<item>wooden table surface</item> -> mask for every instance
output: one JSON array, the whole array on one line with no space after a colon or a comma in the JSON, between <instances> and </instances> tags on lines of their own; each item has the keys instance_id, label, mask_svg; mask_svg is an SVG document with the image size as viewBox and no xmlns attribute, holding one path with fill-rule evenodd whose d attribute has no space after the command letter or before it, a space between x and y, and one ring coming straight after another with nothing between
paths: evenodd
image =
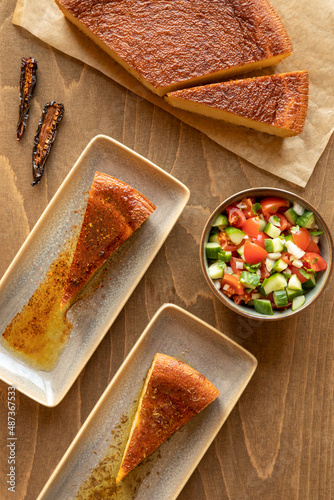
<instances>
[{"instance_id":1,"label":"wooden table surface","mask_svg":"<svg viewBox=\"0 0 334 500\"><path fill-rule=\"evenodd\" d=\"M7 385L1 382L0 433L0 499L35 499L136 340L159 307L166 302L175 303L222 331L254 354L258 360L258 369L239 401L180 495L180 500L327 500L334 499L334 415L333 404L334 354L332 330L333 286L329 286L316 303L301 314L289 319L267 324L246 319L233 313L214 297L201 274L198 249L202 228L211 211L225 198L242 189L258 186L281 187L302 195L316 206L332 229L334 224L334 188L331 169L334 159L333 137L318 163L306 189L295 187L252 166L160 109L133 94L91 68L52 49L21 29L11 24L14 0L3 0L0 5L1 21L0 224L0 277L4 273L36 222L87 143L98 133L109 135L155 163L187 185L191 192L190 200L178 222L112 327L62 402L54 408L46 408L16 391L16 492L7 491ZM31 160L32 142L43 105L52 99L63 102L66 110L43 180L36 188L31 186ZM15 134L18 113L19 77L20 58L34 55L38 62L38 82L26 133L18 143Z\"/></svg>"}]
</instances>

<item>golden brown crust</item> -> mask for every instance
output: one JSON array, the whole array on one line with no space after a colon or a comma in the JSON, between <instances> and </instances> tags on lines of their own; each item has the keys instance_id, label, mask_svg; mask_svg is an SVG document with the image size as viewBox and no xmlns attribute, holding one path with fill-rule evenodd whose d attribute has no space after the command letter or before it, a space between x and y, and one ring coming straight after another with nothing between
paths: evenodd
<instances>
[{"instance_id":1,"label":"golden brown crust","mask_svg":"<svg viewBox=\"0 0 334 500\"><path fill-rule=\"evenodd\" d=\"M204 376L188 365L168 355L158 353L155 356L144 386L144 392L135 417L135 426L132 430L116 481L119 481L175 432L218 397L219 392L213 384Z\"/></svg>"},{"instance_id":2,"label":"golden brown crust","mask_svg":"<svg viewBox=\"0 0 334 500\"><path fill-rule=\"evenodd\" d=\"M295 135L302 132L305 122L308 105L308 71L297 71L286 73L252 78L225 82L172 92L167 95L167 101L178 108L178 100L182 109L187 109L184 103L191 105L201 105L196 110L205 114L203 106L216 111L219 119L219 112L224 112L273 127L285 129ZM253 128L257 128L255 123Z\"/></svg>"},{"instance_id":3,"label":"golden brown crust","mask_svg":"<svg viewBox=\"0 0 334 500\"><path fill-rule=\"evenodd\" d=\"M231 74L275 64L292 53L292 48L290 40L280 18L267 0L179 0L175 0L171 3L164 0L122 0L107 2L100 0L55 0L66 16L126 68L150 88L161 95L162 89L172 90L199 83L204 83L222 77L225 71Z\"/></svg>"},{"instance_id":4,"label":"golden brown crust","mask_svg":"<svg viewBox=\"0 0 334 500\"><path fill-rule=\"evenodd\" d=\"M155 210L153 203L136 190L127 184L107 174L96 172L89 196L86 210L71 266L65 285L62 300L62 306L72 299L83 287L95 272L123 242L127 240Z\"/></svg>"}]
</instances>

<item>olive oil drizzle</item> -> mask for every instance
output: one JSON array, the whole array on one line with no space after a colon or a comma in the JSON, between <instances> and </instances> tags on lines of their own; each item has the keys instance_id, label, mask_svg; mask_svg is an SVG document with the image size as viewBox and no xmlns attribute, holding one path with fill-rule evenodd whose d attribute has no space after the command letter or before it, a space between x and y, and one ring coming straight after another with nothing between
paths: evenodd
<instances>
[{"instance_id":1,"label":"olive oil drizzle","mask_svg":"<svg viewBox=\"0 0 334 500\"><path fill-rule=\"evenodd\" d=\"M22 310L15 315L2 334L2 342L18 356L36 369L47 371L51 371L57 363L60 355L67 342L72 325L66 317L66 309L61 310L60 306L64 285L69 269L73 254L73 250L70 244L66 249L60 252L49 268L45 277Z\"/></svg>"}]
</instances>

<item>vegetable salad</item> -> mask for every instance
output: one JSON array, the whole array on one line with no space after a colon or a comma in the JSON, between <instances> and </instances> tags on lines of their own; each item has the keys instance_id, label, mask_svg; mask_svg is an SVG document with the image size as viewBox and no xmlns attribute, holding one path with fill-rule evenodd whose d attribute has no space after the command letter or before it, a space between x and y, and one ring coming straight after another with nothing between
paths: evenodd
<instances>
[{"instance_id":1,"label":"vegetable salad","mask_svg":"<svg viewBox=\"0 0 334 500\"><path fill-rule=\"evenodd\" d=\"M317 224L314 214L298 203L291 205L289 201L281 198L269 197L261 199L246 198L227 207L225 212L217 216L212 223L212 228L205 249L208 262L208 273L218 290L238 304L253 306L258 313L266 315L273 315L273 309L287 309L296 310L304 304L306 293L316 286L317 274L327 268L327 263L321 255L319 244L319 238L322 233Z\"/></svg>"}]
</instances>

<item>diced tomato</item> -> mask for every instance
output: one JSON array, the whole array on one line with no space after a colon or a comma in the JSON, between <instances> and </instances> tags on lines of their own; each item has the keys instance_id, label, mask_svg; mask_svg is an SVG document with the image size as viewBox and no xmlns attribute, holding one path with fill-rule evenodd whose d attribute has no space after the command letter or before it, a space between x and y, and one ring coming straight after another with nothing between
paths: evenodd
<instances>
[{"instance_id":1,"label":"diced tomato","mask_svg":"<svg viewBox=\"0 0 334 500\"><path fill-rule=\"evenodd\" d=\"M296 232L291 233L293 242L301 249L305 251L310 241L310 235L307 229L302 227Z\"/></svg>"},{"instance_id":2,"label":"diced tomato","mask_svg":"<svg viewBox=\"0 0 334 500\"><path fill-rule=\"evenodd\" d=\"M302 257L302 261L304 265L306 268L314 271L317 272L327 269L327 264L325 260L319 254L315 253L308 252Z\"/></svg>"},{"instance_id":3,"label":"diced tomato","mask_svg":"<svg viewBox=\"0 0 334 500\"><path fill-rule=\"evenodd\" d=\"M243 302L246 304L252 300L252 294L247 292L241 295L234 295L233 298L234 302L238 305L240 305L241 302Z\"/></svg>"},{"instance_id":4,"label":"diced tomato","mask_svg":"<svg viewBox=\"0 0 334 500\"><path fill-rule=\"evenodd\" d=\"M222 287L227 284L230 287L234 290L234 293L238 294L242 294L245 292L243 287L242 285L235 276L225 273L223 278L222 279Z\"/></svg>"},{"instance_id":5,"label":"diced tomato","mask_svg":"<svg viewBox=\"0 0 334 500\"><path fill-rule=\"evenodd\" d=\"M288 253L286 252L281 252L281 258L283 261L289 265L290 263L290 258Z\"/></svg>"},{"instance_id":6,"label":"diced tomato","mask_svg":"<svg viewBox=\"0 0 334 500\"><path fill-rule=\"evenodd\" d=\"M259 233L259 218L258 216L254 217L254 216L249 218L244 222L242 226L242 230L248 235L256 239Z\"/></svg>"},{"instance_id":7,"label":"diced tomato","mask_svg":"<svg viewBox=\"0 0 334 500\"><path fill-rule=\"evenodd\" d=\"M291 228L292 226L292 224L288 222L285 216L279 213L275 213L274 215L278 218L280 219L280 225L279 227L281 231L282 232ZM264 216L265 220L268 222L270 218L274 214L266 213Z\"/></svg>"},{"instance_id":8,"label":"diced tomato","mask_svg":"<svg viewBox=\"0 0 334 500\"><path fill-rule=\"evenodd\" d=\"M316 253L320 255L320 250L317 244L311 239L310 239L309 243L305 251L306 252Z\"/></svg>"},{"instance_id":9,"label":"diced tomato","mask_svg":"<svg viewBox=\"0 0 334 500\"><path fill-rule=\"evenodd\" d=\"M237 228L241 228L243 224L246 220L246 217L242 210L232 206L230 206L226 208L226 209L228 216L228 220L230 225L235 227Z\"/></svg>"},{"instance_id":10,"label":"diced tomato","mask_svg":"<svg viewBox=\"0 0 334 500\"><path fill-rule=\"evenodd\" d=\"M221 289L221 292L228 297L231 298L232 298L234 294L235 296L235 292L233 288L229 286L226 289L226 284L225 287Z\"/></svg>"},{"instance_id":11,"label":"diced tomato","mask_svg":"<svg viewBox=\"0 0 334 500\"><path fill-rule=\"evenodd\" d=\"M307 277L306 279L300 272L299 269L292 265L288 267L291 269L292 274L295 274L301 283L303 283L307 281Z\"/></svg>"},{"instance_id":12,"label":"diced tomato","mask_svg":"<svg viewBox=\"0 0 334 500\"><path fill-rule=\"evenodd\" d=\"M270 197L269 198L265 198L261 201L262 211L264 215L267 214L271 215L276 214L279 208L284 207L289 207L289 201L280 198Z\"/></svg>"},{"instance_id":13,"label":"diced tomato","mask_svg":"<svg viewBox=\"0 0 334 500\"><path fill-rule=\"evenodd\" d=\"M218 235L218 239L219 243L223 250L228 251L236 251L237 247L238 246L231 242L227 235L224 231L221 231Z\"/></svg>"},{"instance_id":14,"label":"diced tomato","mask_svg":"<svg viewBox=\"0 0 334 500\"><path fill-rule=\"evenodd\" d=\"M291 225L287 220L285 216L279 213L274 214L280 219L280 228L281 232L282 232L289 228L289 225L291 228Z\"/></svg>"},{"instance_id":15,"label":"diced tomato","mask_svg":"<svg viewBox=\"0 0 334 500\"><path fill-rule=\"evenodd\" d=\"M265 247L264 239L271 238L263 232L261 231L259 231L259 233L257 237L255 238L253 238L253 242L262 247L262 248L266 248Z\"/></svg>"},{"instance_id":16,"label":"diced tomato","mask_svg":"<svg viewBox=\"0 0 334 500\"><path fill-rule=\"evenodd\" d=\"M255 264L259 263L264 259L265 259L268 254L268 252L263 248L259 245L248 240L246 240L244 247L244 253L245 261L250 264Z\"/></svg>"},{"instance_id":17,"label":"diced tomato","mask_svg":"<svg viewBox=\"0 0 334 500\"><path fill-rule=\"evenodd\" d=\"M241 275L242 269L238 269L236 263L239 262L243 264L243 259L234 257L231 257L231 259L230 264L233 271L233 272L239 276Z\"/></svg>"},{"instance_id":18,"label":"diced tomato","mask_svg":"<svg viewBox=\"0 0 334 500\"><path fill-rule=\"evenodd\" d=\"M254 200L250 198L245 198L239 203L246 206L246 208L242 208L243 213L245 214L246 218L250 218L255 216L254 215L252 208L255 201L256 200Z\"/></svg>"},{"instance_id":19,"label":"diced tomato","mask_svg":"<svg viewBox=\"0 0 334 500\"><path fill-rule=\"evenodd\" d=\"M270 272L268 271L266 266L265 261L263 261L260 266L261 277L261 281L262 281L270 276Z\"/></svg>"}]
</instances>

